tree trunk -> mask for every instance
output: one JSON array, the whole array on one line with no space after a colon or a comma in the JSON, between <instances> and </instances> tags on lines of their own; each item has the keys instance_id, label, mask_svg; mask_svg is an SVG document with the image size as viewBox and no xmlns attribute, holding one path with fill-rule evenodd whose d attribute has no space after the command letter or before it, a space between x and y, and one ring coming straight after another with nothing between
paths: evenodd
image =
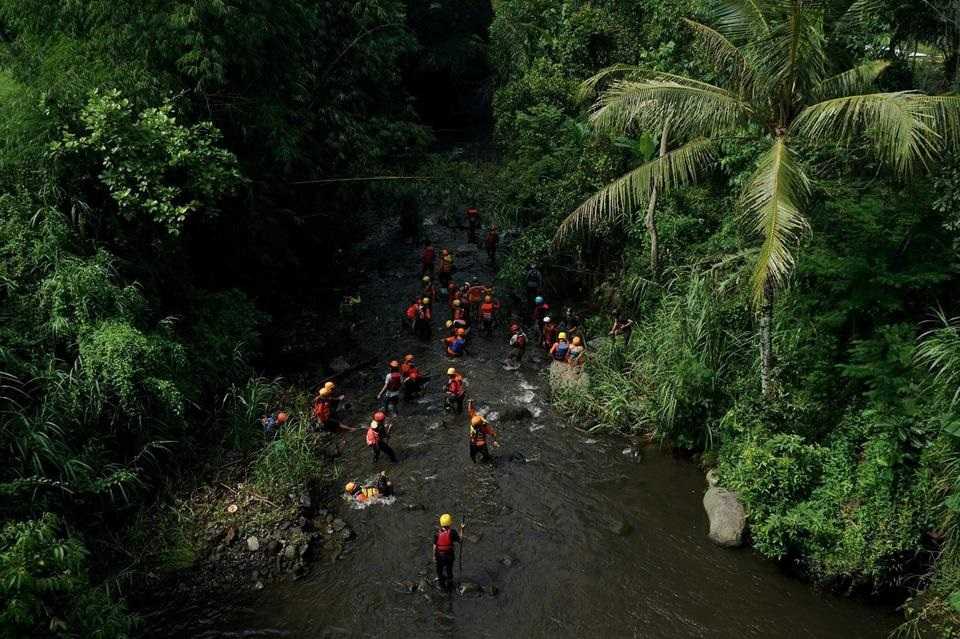
<instances>
[{"instance_id":1,"label":"tree trunk","mask_svg":"<svg viewBox=\"0 0 960 639\"><path fill-rule=\"evenodd\" d=\"M650 240L650 264L652 276L654 280L658 279L659 271L658 235L656 226L655 213L658 196L658 191L655 185L651 192L645 219L644 221ZM663 157L667 154L670 122L666 119L661 135L659 151L659 157Z\"/></svg>"},{"instance_id":2,"label":"tree trunk","mask_svg":"<svg viewBox=\"0 0 960 639\"><path fill-rule=\"evenodd\" d=\"M764 297L761 308L760 323L761 376L761 387L763 396L767 399L773 398L775 388L773 342L772 333L774 292L771 283L767 282L764 289Z\"/></svg>"}]
</instances>

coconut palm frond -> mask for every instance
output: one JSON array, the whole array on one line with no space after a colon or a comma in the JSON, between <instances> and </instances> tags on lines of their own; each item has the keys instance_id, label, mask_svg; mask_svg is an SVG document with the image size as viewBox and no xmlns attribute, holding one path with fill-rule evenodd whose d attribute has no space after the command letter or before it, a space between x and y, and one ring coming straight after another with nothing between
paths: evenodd
<instances>
[{"instance_id":1,"label":"coconut palm frond","mask_svg":"<svg viewBox=\"0 0 960 639\"><path fill-rule=\"evenodd\" d=\"M762 37L769 33L770 27L760 0L726 0L716 4L709 13L709 21L716 26L716 30L732 41L737 42L748 41L758 37Z\"/></svg>"},{"instance_id":2,"label":"coconut palm frond","mask_svg":"<svg viewBox=\"0 0 960 639\"><path fill-rule=\"evenodd\" d=\"M827 15L828 19L837 27L853 27L861 24L869 18L880 14L885 8L885 4L883 0L857 0L850 3L839 16Z\"/></svg>"},{"instance_id":3,"label":"coconut palm frond","mask_svg":"<svg viewBox=\"0 0 960 639\"><path fill-rule=\"evenodd\" d=\"M872 60L826 79L819 83L813 90L814 99L822 100L858 94L862 93L871 87L879 76L891 66L892 62L888 60Z\"/></svg>"},{"instance_id":4,"label":"coconut palm frond","mask_svg":"<svg viewBox=\"0 0 960 639\"><path fill-rule=\"evenodd\" d=\"M798 0L786 0L776 4L777 19L771 28L769 35L752 43L751 48L751 57L756 59L757 72L766 80L771 94L792 96L806 94L823 79L828 62L826 53L825 36L820 24L820 12L811 10L809 3Z\"/></svg>"},{"instance_id":5,"label":"coconut palm frond","mask_svg":"<svg viewBox=\"0 0 960 639\"><path fill-rule=\"evenodd\" d=\"M671 120L673 131L682 136L710 136L727 130L748 120L751 114L750 105L729 91L705 83L685 84L672 80L655 79L638 81L620 81L611 86L595 104L590 119L599 130L614 133L624 133L632 127L656 129L667 119Z\"/></svg>"},{"instance_id":6,"label":"coconut palm frond","mask_svg":"<svg viewBox=\"0 0 960 639\"><path fill-rule=\"evenodd\" d=\"M740 202L741 209L753 228L763 239L752 277L752 284L754 303L758 306L762 303L768 283L775 285L781 284L789 272L794 261L790 245L794 243L807 224L800 211L810 192L810 182L783 138L776 139L771 147L760 159L757 167L743 191Z\"/></svg>"},{"instance_id":7,"label":"coconut palm frond","mask_svg":"<svg viewBox=\"0 0 960 639\"><path fill-rule=\"evenodd\" d=\"M755 74L755 70L743 51L720 32L704 24L686 18L682 19L694 33L704 51L710 58L716 70L720 73L729 74L733 85L741 88L741 91L753 82Z\"/></svg>"},{"instance_id":8,"label":"coconut palm frond","mask_svg":"<svg viewBox=\"0 0 960 639\"><path fill-rule=\"evenodd\" d=\"M577 90L576 99L581 102L592 98L595 94L598 86L603 82L615 76L640 74L640 73L651 71L637 65L619 64L615 64L601 70L591 77L581 83Z\"/></svg>"},{"instance_id":9,"label":"coconut palm frond","mask_svg":"<svg viewBox=\"0 0 960 639\"><path fill-rule=\"evenodd\" d=\"M924 95L916 98L932 115L935 129L940 138L941 150L955 152L960 146L960 96L955 95L945 96L928 96Z\"/></svg>"},{"instance_id":10,"label":"coconut palm frond","mask_svg":"<svg viewBox=\"0 0 960 639\"><path fill-rule=\"evenodd\" d=\"M561 242L574 232L584 229L594 229L604 223L614 222L623 219L647 200L654 188L661 193L697 182L715 158L715 142L705 138L698 138L688 143L638 167L605 187L574 210L559 226L555 240Z\"/></svg>"},{"instance_id":11,"label":"coconut palm frond","mask_svg":"<svg viewBox=\"0 0 960 639\"><path fill-rule=\"evenodd\" d=\"M919 165L926 165L935 154L940 137L935 129L937 123L929 97L912 91L860 95L829 99L805 108L791 125L791 133L818 143L848 142L856 135L865 134L871 139L881 160L893 167L901 175L909 174ZM954 119L955 115L944 114L945 118Z\"/></svg>"}]
</instances>

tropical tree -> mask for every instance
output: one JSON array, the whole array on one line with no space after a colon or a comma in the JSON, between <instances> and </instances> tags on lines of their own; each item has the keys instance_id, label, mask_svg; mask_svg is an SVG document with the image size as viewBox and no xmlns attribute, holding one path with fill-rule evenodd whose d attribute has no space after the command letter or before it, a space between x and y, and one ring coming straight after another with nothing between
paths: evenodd
<instances>
[{"instance_id":1,"label":"tropical tree","mask_svg":"<svg viewBox=\"0 0 960 639\"><path fill-rule=\"evenodd\" d=\"M891 62L872 59L839 73L831 68L830 41L837 25L854 24L871 8L869 0L848 3L838 13L836 3L819 0L714 0L708 9L706 24L685 19L715 69L716 83L627 65L609 67L584 83L587 92L606 84L591 108L590 118L597 130L617 135L633 130L664 130L669 121L670 137L683 143L610 183L572 212L558 230L557 241L565 240L574 230L594 230L601 224L622 220L654 196L701 180L718 158L721 142L760 140L765 147L740 194L739 209L762 240L752 274L752 297L760 316L761 382L765 396L773 391L774 362L772 338L773 298L794 264L793 245L807 226L803 211L811 193L812 181L801 150L865 139L881 159L902 177L925 167L960 141L960 96L929 96L916 91L869 92L871 86Z\"/></svg>"}]
</instances>

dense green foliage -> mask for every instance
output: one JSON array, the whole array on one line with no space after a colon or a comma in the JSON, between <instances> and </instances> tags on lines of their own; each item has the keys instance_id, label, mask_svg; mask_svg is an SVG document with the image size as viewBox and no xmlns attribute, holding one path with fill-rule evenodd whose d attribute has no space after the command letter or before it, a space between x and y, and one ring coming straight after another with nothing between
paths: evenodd
<instances>
[{"instance_id":1,"label":"dense green foliage","mask_svg":"<svg viewBox=\"0 0 960 639\"><path fill-rule=\"evenodd\" d=\"M337 294L329 285L343 274L327 268L363 233L362 205L373 196L353 185L318 190L289 184L340 175L367 175L420 153L430 134L418 124L403 82L406 62L418 47L402 0L338 1L70 2L4 0L0 5L3 37L0 49L0 256L0 515L0 622L4 636L127 637L133 621L109 593L112 548L99 542L106 532L137 523L142 507L170 477L232 449L250 456L252 478L272 495L317 475L317 458L305 449L302 423L265 447L258 417L276 407L280 385L250 378L270 316L308 295L320 303ZM177 567L188 554L159 561Z\"/></svg>"},{"instance_id":2,"label":"dense green foliage","mask_svg":"<svg viewBox=\"0 0 960 639\"><path fill-rule=\"evenodd\" d=\"M501 275L516 282L531 257L563 274L548 285L551 300L599 300L588 305L592 338L605 336L614 306L627 308L638 325L629 348L600 339L591 342L589 389L574 393L558 388L558 402L588 426L651 434L673 445L699 450L747 504L754 545L767 556L794 560L816 579L844 586L932 588L910 608L921 617L951 617L951 595L958 587L954 505L960 470L957 465L956 326L945 319L929 324L938 307L955 314L957 283L956 171L949 162L929 165L930 173L903 180L877 166L866 145L800 148L814 183L805 209L810 226L790 247L796 265L776 300L772 327L777 385L772 397L761 394L759 328L749 288L757 251L750 224L731 214L763 151L757 130L748 128L716 149L717 167L699 184L661 195L656 209L662 272L651 272L642 198L619 217L601 219L588 235L559 246L553 242L556 226L599 188L651 158L657 130L642 126L627 131L628 140L595 130L587 121L587 104L578 100L579 84L611 63L639 64L655 78L667 73L719 81L711 69L711 52L697 48L693 32L679 18L704 19L706 3L645 3L635 9L607 2L559 2L534 15L537 2L500 1L493 29L497 82L495 113L504 165L500 181L525 230ZM868 20L836 25L829 62L843 68L880 59L888 68L880 90L948 90L954 85L955 27L930 3L876 4ZM944 57L910 58L911 50L943 46ZM831 2L827 10L842 13L848 3ZM936 561L932 581L926 578L930 557Z\"/></svg>"}]
</instances>

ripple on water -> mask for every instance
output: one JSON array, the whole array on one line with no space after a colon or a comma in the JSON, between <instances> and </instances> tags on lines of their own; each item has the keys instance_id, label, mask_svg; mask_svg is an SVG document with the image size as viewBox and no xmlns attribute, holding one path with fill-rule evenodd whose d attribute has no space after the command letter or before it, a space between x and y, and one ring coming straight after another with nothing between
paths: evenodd
<instances>
[{"instance_id":1,"label":"ripple on water","mask_svg":"<svg viewBox=\"0 0 960 639\"><path fill-rule=\"evenodd\" d=\"M535 393L531 389L521 394L514 397L515 401L528 404L533 402L536 397Z\"/></svg>"},{"instance_id":2,"label":"ripple on water","mask_svg":"<svg viewBox=\"0 0 960 639\"><path fill-rule=\"evenodd\" d=\"M544 424L534 424L529 427L529 431L532 433L540 430L544 428Z\"/></svg>"}]
</instances>

